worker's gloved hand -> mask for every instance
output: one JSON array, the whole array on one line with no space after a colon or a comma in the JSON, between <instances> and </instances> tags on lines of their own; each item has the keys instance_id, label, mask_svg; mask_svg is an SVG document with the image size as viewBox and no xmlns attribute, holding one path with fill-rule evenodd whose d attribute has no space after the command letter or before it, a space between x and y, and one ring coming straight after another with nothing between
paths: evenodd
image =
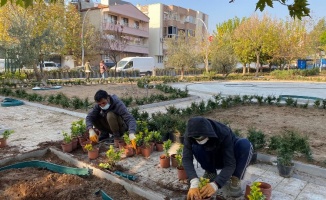
<instances>
[{"instance_id":1,"label":"worker's gloved hand","mask_svg":"<svg viewBox=\"0 0 326 200\"><path fill-rule=\"evenodd\" d=\"M98 140L98 137L95 131L93 131L95 130L91 128L90 130L89 128L89 138L92 142L96 142L97 144Z\"/></svg>"},{"instance_id":2,"label":"worker's gloved hand","mask_svg":"<svg viewBox=\"0 0 326 200\"><path fill-rule=\"evenodd\" d=\"M190 188L187 195L187 200L194 200L199 199L197 200L201 199L200 192L198 187L199 183L199 179L197 178L193 178L190 182Z\"/></svg>"},{"instance_id":3,"label":"worker's gloved hand","mask_svg":"<svg viewBox=\"0 0 326 200\"><path fill-rule=\"evenodd\" d=\"M210 182L210 183L201 188L200 192L201 198L211 197L212 196L217 192L218 188L217 184L214 182Z\"/></svg>"},{"instance_id":4,"label":"worker's gloved hand","mask_svg":"<svg viewBox=\"0 0 326 200\"><path fill-rule=\"evenodd\" d=\"M136 140L135 142L136 137L134 133L130 133L129 136L129 138L131 142L133 148L136 149Z\"/></svg>"}]
</instances>

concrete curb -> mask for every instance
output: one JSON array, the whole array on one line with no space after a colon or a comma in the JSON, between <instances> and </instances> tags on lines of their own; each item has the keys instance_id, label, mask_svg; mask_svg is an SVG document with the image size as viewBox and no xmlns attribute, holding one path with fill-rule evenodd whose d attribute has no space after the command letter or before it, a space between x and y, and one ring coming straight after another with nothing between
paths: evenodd
<instances>
[{"instance_id":1,"label":"concrete curb","mask_svg":"<svg viewBox=\"0 0 326 200\"><path fill-rule=\"evenodd\" d=\"M195 100L201 97L197 96L190 96L190 97L178 99L168 101L164 101L150 104L138 106L139 109L147 109L149 108L162 106L171 105L182 102L191 101Z\"/></svg>"},{"instance_id":2,"label":"concrete curb","mask_svg":"<svg viewBox=\"0 0 326 200\"><path fill-rule=\"evenodd\" d=\"M302 172L319 177L324 178L326 178L326 168L324 168L317 166L309 164L301 163L303 162L294 161L294 164L295 170ZM257 160L275 165L275 164L277 160L277 158L278 157L265 154L258 153L257 156Z\"/></svg>"},{"instance_id":3,"label":"concrete curb","mask_svg":"<svg viewBox=\"0 0 326 200\"><path fill-rule=\"evenodd\" d=\"M43 156L49 151L56 155L61 159L68 163L72 164L77 167L80 168L88 168L92 170L92 174L100 178L104 178L112 182L117 183L123 186L129 192L137 194L147 199L164 200L168 198L162 194L153 191L145 188L140 187L133 182L128 180L121 179L121 177L113 173L108 173L101 170L90 165L80 161L74 158L70 155L62 152L54 148L50 147L51 148L47 148L39 150L29 152L10 157L6 158L0 160L0 166L4 166L6 164L10 162L15 162L34 157L41 157Z\"/></svg>"},{"instance_id":4,"label":"concrete curb","mask_svg":"<svg viewBox=\"0 0 326 200\"><path fill-rule=\"evenodd\" d=\"M119 177L119 176L112 173L107 173L101 170L90 165L77 160L66 154L62 152L50 147L50 151L55 154L61 159L65 160L65 161L74 165L77 167L81 168L85 168L86 167L92 169L92 174L100 178L104 178L112 182L117 183L123 186L129 192L131 192L139 195L145 198L150 199L160 200L164 200L167 198L163 194L157 193L151 190L137 186L134 182L128 180L124 180Z\"/></svg>"}]
</instances>

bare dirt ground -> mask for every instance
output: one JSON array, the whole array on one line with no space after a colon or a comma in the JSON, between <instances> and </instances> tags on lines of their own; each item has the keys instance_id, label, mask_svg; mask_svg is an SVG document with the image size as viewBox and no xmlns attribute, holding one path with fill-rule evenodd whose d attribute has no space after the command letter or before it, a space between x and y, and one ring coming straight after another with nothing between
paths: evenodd
<instances>
[{"instance_id":1,"label":"bare dirt ground","mask_svg":"<svg viewBox=\"0 0 326 200\"><path fill-rule=\"evenodd\" d=\"M104 179L100 179L91 175L86 177L82 177L74 175L56 173L44 169L28 168L21 169L13 169L2 171L0 173L0 199L5 199L10 200L14 199L27 200L36 200L41 199L54 200L61 199L78 200L82 199L87 200L103 199L99 196L95 195L95 192L100 189L107 193L111 198L119 200L133 199L134 200L143 200L144 198L132 193L128 193L123 186L116 184ZM55 156L55 155L49 153L41 159L43 160L61 165L70 166Z\"/></svg>"}]
</instances>

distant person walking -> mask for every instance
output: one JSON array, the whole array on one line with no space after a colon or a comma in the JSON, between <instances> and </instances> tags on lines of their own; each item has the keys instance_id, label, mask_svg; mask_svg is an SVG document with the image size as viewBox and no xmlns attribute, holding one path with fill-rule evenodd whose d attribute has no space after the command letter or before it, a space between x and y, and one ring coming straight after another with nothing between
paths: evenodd
<instances>
[{"instance_id":1,"label":"distant person walking","mask_svg":"<svg viewBox=\"0 0 326 200\"><path fill-rule=\"evenodd\" d=\"M100 81L104 81L105 77L105 71L107 71L107 67L104 62L104 60L101 60L99 67L100 67L100 71L101 77Z\"/></svg>"},{"instance_id":2,"label":"distant person walking","mask_svg":"<svg viewBox=\"0 0 326 200\"><path fill-rule=\"evenodd\" d=\"M85 64L84 66L86 77L86 81L90 81L90 73L93 71L90 64L90 63L89 59Z\"/></svg>"}]
</instances>

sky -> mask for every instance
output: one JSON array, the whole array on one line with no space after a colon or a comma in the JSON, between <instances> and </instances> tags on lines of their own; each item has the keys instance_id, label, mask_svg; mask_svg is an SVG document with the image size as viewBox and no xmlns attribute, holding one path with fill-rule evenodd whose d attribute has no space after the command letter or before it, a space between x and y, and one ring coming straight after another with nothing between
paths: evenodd
<instances>
[{"instance_id":1,"label":"sky","mask_svg":"<svg viewBox=\"0 0 326 200\"><path fill-rule=\"evenodd\" d=\"M235 0L234 3L229 3L229 0L163 0L125 0L135 5L139 4L142 5L150 4L161 3L168 5L174 5L195 10L197 10L209 15L208 26L209 32L213 33L211 32L216 29L216 24L222 23L237 16L240 18L245 17L249 17L256 12L255 11L256 4L258 0ZM314 19L318 19L326 16L326 0L308 0L309 6L311 10L311 15ZM289 16L289 13L286 6L281 6L278 2L274 2L274 8L265 7L265 11L273 17L285 19ZM262 14L258 9L257 14ZM288 1L291 2L291 0Z\"/></svg>"}]
</instances>

